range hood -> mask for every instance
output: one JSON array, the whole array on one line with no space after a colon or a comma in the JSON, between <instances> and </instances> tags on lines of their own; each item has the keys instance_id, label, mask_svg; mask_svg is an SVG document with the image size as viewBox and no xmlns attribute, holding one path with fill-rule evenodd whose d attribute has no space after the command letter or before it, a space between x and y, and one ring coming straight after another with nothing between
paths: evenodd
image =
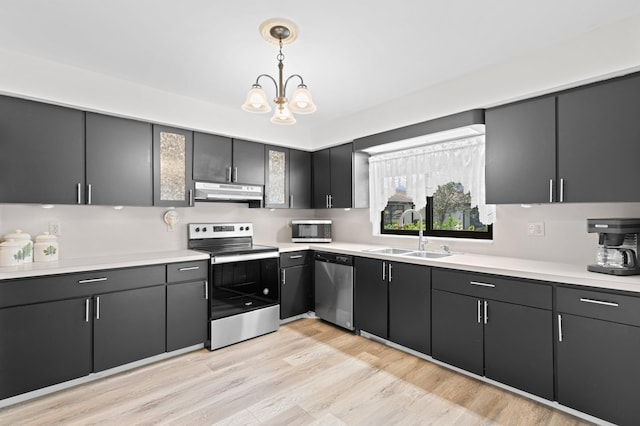
<instances>
[{"instance_id":1,"label":"range hood","mask_svg":"<svg viewBox=\"0 0 640 426\"><path fill-rule=\"evenodd\" d=\"M215 201L238 202L248 202L251 207L261 207L263 199L263 186L257 186L228 183L195 182L195 201Z\"/></svg>"}]
</instances>

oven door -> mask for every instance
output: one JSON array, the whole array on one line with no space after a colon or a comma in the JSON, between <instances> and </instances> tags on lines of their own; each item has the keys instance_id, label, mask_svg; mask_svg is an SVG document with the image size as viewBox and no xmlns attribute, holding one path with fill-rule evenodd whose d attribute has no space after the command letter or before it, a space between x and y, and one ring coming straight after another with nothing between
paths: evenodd
<instances>
[{"instance_id":1,"label":"oven door","mask_svg":"<svg viewBox=\"0 0 640 426\"><path fill-rule=\"evenodd\" d=\"M279 252L270 252L245 255L215 257L212 261L210 283L210 319L215 320L252 311L279 304Z\"/></svg>"}]
</instances>

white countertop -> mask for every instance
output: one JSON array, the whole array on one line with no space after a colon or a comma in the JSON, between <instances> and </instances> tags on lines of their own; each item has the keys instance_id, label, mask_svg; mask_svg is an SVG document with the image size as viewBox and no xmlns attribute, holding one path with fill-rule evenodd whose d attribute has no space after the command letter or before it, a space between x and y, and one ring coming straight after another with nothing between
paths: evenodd
<instances>
[{"instance_id":1,"label":"white countertop","mask_svg":"<svg viewBox=\"0 0 640 426\"><path fill-rule=\"evenodd\" d=\"M62 259L52 262L36 262L10 267L0 267L0 280L12 279L79 272L98 270L141 266L159 264L203 260L209 259L209 254L190 250L173 251L140 253L133 253L95 257L68 259Z\"/></svg>"},{"instance_id":2,"label":"white countertop","mask_svg":"<svg viewBox=\"0 0 640 426\"><path fill-rule=\"evenodd\" d=\"M448 257L428 259L394 255L365 252L365 250L382 246L334 242L326 244L313 243L307 244L283 243L270 244L279 247L281 252L287 252L307 249L374 258L474 272L484 273L529 279L594 287L606 289L627 291L640 293L640 275L628 276L617 276L591 272L587 271L587 266L529 260L525 259L475 254L470 253L454 254Z\"/></svg>"}]
</instances>

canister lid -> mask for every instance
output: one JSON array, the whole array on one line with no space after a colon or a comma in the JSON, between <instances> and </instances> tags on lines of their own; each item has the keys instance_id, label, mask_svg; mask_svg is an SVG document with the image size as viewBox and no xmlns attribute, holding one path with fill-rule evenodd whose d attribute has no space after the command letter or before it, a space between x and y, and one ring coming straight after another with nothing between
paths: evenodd
<instances>
[{"instance_id":1,"label":"canister lid","mask_svg":"<svg viewBox=\"0 0 640 426\"><path fill-rule=\"evenodd\" d=\"M21 229L17 229L14 233L11 233L4 236L5 241L6 240L31 240L31 236L27 233L23 232Z\"/></svg>"},{"instance_id":2,"label":"canister lid","mask_svg":"<svg viewBox=\"0 0 640 426\"><path fill-rule=\"evenodd\" d=\"M6 240L0 243L0 246L5 247L22 247L23 243L21 241L17 241L13 239L6 239Z\"/></svg>"},{"instance_id":3,"label":"canister lid","mask_svg":"<svg viewBox=\"0 0 640 426\"><path fill-rule=\"evenodd\" d=\"M35 241L38 242L53 242L57 241L57 236L53 235L52 235L48 232L44 232L44 233L37 236L36 235Z\"/></svg>"}]
</instances>

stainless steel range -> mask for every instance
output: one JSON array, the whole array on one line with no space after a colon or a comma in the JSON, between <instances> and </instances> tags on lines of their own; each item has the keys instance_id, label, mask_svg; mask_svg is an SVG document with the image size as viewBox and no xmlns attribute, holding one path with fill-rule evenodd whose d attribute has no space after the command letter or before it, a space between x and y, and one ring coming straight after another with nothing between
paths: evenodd
<instances>
[{"instance_id":1,"label":"stainless steel range","mask_svg":"<svg viewBox=\"0 0 640 426\"><path fill-rule=\"evenodd\" d=\"M209 273L209 285L210 303L209 316L210 322L209 349L213 350L277 330L279 326L279 255L277 247L253 245L253 225L249 223L194 223L188 225L188 248L208 252L211 257L211 265Z\"/></svg>"}]
</instances>

